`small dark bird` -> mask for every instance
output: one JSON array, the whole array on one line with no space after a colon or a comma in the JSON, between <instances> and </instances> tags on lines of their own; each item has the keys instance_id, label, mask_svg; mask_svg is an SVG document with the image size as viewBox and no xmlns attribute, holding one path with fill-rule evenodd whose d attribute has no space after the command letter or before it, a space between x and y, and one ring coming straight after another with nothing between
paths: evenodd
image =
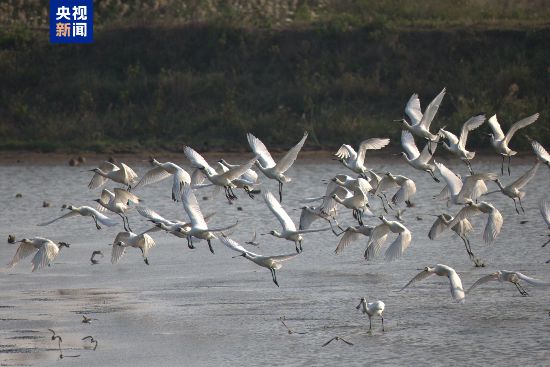
<instances>
[{"instance_id":1,"label":"small dark bird","mask_svg":"<svg viewBox=\"0 0 550 367\"><path fill-rule=\"evenodd\" d=\"M344 342L349 345L353 345L354 344L346 340L339 336L336 336L334 337L322 345L322 347L324 347L329 344L334 340L336 340L336 341L340 340Z\"/></svg>"},{"instance_id":2,"label":"small dark bird","mask_svg":"<svg viewBox=\"0 0 550 367\"><path fill-rule=\"evenodd\" d=\"M289 335L290 334L306 334L306 332L296 332L291 329L287 326L285 322L286 318L287 317L283 316L279 318L279 319L285 327L287 330Z\"/></svg>"},{"instance_id":3,"label":"small dark bird","mask_svg":"<svg viewBox=\"0 0 550 367\"><path fill-rule=\"evenodd\" d=\"M11 234L8 237L8 243L13 244L11 243L15 243L16 238L15 235Z\"/></svg>"},{"instance_id":4,"label":"small dark bird","mask_svg":"<svg viewBox=\"0 0 550 367\"><path fill-rule=\"evenodd\" d=\"M81 339L83 340L83 341L87 339L91 339L90 340L91 343L95 343L95 345L93 349L94 351L96 350L98 345L98 341L91 336L87 336Z\"/></svg>"},{"instance_id":5,"label":"small dark bird","mask_svg":"<svg viewBox=\"0 0 550 367\"><path fill-rule=\"evenodd\" d=\"M256 246L256 247L260 245L260 243L256 242L256 240L257 234L255 230L252 238L250 241L245 242L245 244Z\"/></svg>"},{"instance_id":6,"label":"small dark bird","mask_svg":"<svg viewBox=\"0 0 550 367\"><path fill-rule=\"evenodd\" d=\"M98 264L99 262L99 261L95 259L95 256L100 254L103 259L104 255L100 250L94 250L92 254L90 260L92 265Z\"/></svg>"},{"instance_id":7,"label":"small dark bird","mask_svg":"<svg viewBox=\"0 0 550 367\"><path fill-rule=\"evenodd\" d=\"M86 315L82 315L83 317L82 323L91 323L93 321L97 321L97 319L88 317Z\"/></svg>"}]
</instances>

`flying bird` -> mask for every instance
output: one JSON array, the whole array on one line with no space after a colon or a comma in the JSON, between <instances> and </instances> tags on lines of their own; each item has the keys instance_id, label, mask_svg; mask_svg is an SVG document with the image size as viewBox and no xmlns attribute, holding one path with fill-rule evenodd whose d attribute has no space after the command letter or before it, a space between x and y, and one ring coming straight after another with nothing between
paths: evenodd
<instances>
[{"instance_id":1,"label":"flying bird","mask_svg":"<svg viewBox=\"0 0 550 367\"><path fill-rule=\"evenodd\" d=\"M465 295L460 277L458 275L454 269L446 265L442 264L437 264L432 267L426 266L424 270L418 274L407 283L400 291L404 290L406 288L410 285L414 283L422 280L435 274L439 276L444 276L448 278L450 283L450 288L451 294L455 301L462 303L464 303Z\"/></svg>"},{"instance_id":2,"label":"flying bird","mask_svg":"<svg viewBox=\"0 0 550 367\"><path fill-rule=\"evenodd\" d=\"M421 154L415 143L413 135L408 130L402 130L401 141L402 147L405 152L400 153L409 165L418 170L428 172L434 180L439 183L439 179L434 174L435 166L429 163L438 144L430 141L426 144Z\"/></svg>"},{"instance_id":3,"label":"flying bird","mask_svg":"<svg viewBox=\"0 0 550 367\"><path fill-rule=\"evenodd\" d=\"M324 347L331 343L333 341L341 341L349 345L354 345L354 344L350 342L339 336L336 336L334 337L323 344L322 347Z\"/></svg>"},{"instance_id":4,"label":"flying bird","mask_svg":"<svg viewBox=\"0 0 550 367\"><path fill-rule=\"evenodd\" d=\"M151 236L146 233L142 233L138 234L132 232L124 231L117 234L112 244L111 261L112 265L118 263L125 253L126 248L129 247L137 248L141 250L144 261L149 266L148 257L148 253L151 248L155 246L155 242Z\"/></svg>"},{"instance_id":5,"label":"flying bird","mask_svg":"<svg viewBox=\"0 0 550 367\"><path fill-rule=\"evenodd\" d=\"M138 204L141 200L137 196L130 192L126 190L118 188L114 188L114 193L106 189L102 189L102 193L100 198L95 200L99 205L97 209L101 212L107 210L108 210L120 216L123 221L123 225L125 230L131 231L129 223L128 218L125 214L131 207L129 206L130 202Z\"/></svg>"},{"instance_id":6,"label":"flying bird","mask_svg":"<svg viewBox=\"0 0 550 367\"><path fill-rule=\"evenodd\" d=\"M528 294L525 290L520 283L521 280L531 285L538 286L550 286L550 283L539 280L525 275L519 272L503 270L500 270L480 278L470 287L466 293L470 293L473 289L482 284L486 283L490 281L509 282L515 285L518 290L522 296L528 296Z\"/></svg>"},{"instance_id":7,"label":"flying bird","mask_svg":"<svg viewBox=\"0 0 550 367\"><path fill-rule=\"evenodd\" d=\"M258 156L258 161L256 164L262 173L269 178L275 180L279 183L279 201L282 202L282 195L283 185L291 181L291 179L283 174L293 165L309 133L305 132L301 140L292 148L291 148L276 164L263 142L250 133L247 134L247 138L250 146L254 154Z\"/></svg>"},{"instance_id":8,"label":"flying bird","mask_svg":"<svg viewBox=\"0 0 550 367\"><path fill-rule=\"evenodd\" d=\"M517 131L530 125L538 119L539 115L537 112L535 114L525 118L513 124L505 136L498 121L496 114L489 118L488 122L493 132L492 134L488 134L490 137L491 144L494 148L496 152L502 156L501 169L501 174L504 175L504 163L505 157L508 157L508 173L510 176L510 166L511 156L518 154L508 147L509 142Z\"/></svg>"},{"instance_id":9,"label":"flying bird","mask_svg":"<svg viewBox=\"0 0 550 367\"><path fill-rule=\"evenodd\" d=\"M397 221L389 221L384 217L382 216L378 218L383 222L372 230L364 255L366 260L371 260L379 254L382 246L385 243L387 236L390 232L398 234L397 238L389 245L385 255L385 261L393 261L401 257L410 244L412 239L412 234L403 224Z\"/></svg>"},{"instance_id":10,"label":"flying bird","mask_svg":"<svg viewBox=\"0 0 550 367\"><path fill-rule=\"evenodd\" d=\"M150 162L154 167L147 172L135 186L134 189L136 190L141 187L159 182L173 175L172 194L172 201L180 201L184 183L191 184L191 176L182 168L176 164L169 162L162 163L151 157Z\"/></svg>"},{"instance_id":11,"label":"flying bird","mask_svg":"<svg viewBox=\"0 0 550 367\"><path fill-rule=\"evenodd\" d=\"M92 254L90 260L92 265L95 265L99 263L99 261L95 259L95 256L101 255L102 259L104 256L104 254L99 250L94 250Z\"/></svg>"},{"instance_id":12,"label":"flying bird","mask_svg":"<svg viewBox=\"0 0 550 367\"><path fill-rule=\"evenodd\" d=\"M527 136L526 136L532 146L533 150L539 161L546 165L550 168L550 155L548 152L541 144Z\"/></svg>"},{"instance_id":13,"label":"flying bird","mask_svg":"<svg viewBox=\"0 0 550 367\"><path fill-rule=\"evenodd\" d=\"M484 231L483 239L486 244L492 244L500 232L503 224L503 218L499 210L495 208L492 204L483 201L479 203L468 202L457 214L454 218L448 225L451 229L452 228L464 219L469 219L474 216L481 214L488 214L488 219Z\"/></svg>"},{"instance_id":14,"label":"flying bird","mask_svg":"<svg viewBox=\"0 0 550 367\"><path fill-rule=\"evenodd\" d=\"M368 171L367 167L365 165L365 161L366 151L369 150L381 149L389 144L390 139L386 138L371 138L361 142L357 153L350 145L344 144L340 147L338 151L334 154L343 165L358 174L363 175Z\"/></svg>"},{"instance_id":15,"label":"flying bird","mask_svg":"<svg viewBox=\"0 0 550 367\"><path fill-rule=\"evenodd\" d=\"M95 189L104 185L108 179L126 186L129 191L132 186L137 180L138 176L133 169L123 163L116 165L105 160L100 166L89 171L95 172L88 186L91 189Z\"/></svg>"},{"instance_id":16,"label":"flying bird","mask_svg":"<svg viewBox=\"0 0 550 367\"><path fill-rule=\"evenodd\" d=\"M514 182L506 186L503 185L498 178L494 180L502 193L507 196L511 198L514 202L516 213L520 214L517 206L516 199L517 199L524 214L525 212L521 200L526 196L526 192L521 190L535 175L539 166L540 166L540 162L538 160L533 167L526 172Z\"/></svg>"},{"instance_id":17,"label":"flying bird","mask_svg":"<svg viewBox=\"0 0 550 367\"><path fill-rule=\"evenodd\" d=\"M70 205L63 208L69 210L69 212L59 217L49 221L38 224L38 226L45 226L51 224L56 221L62 219L68 218L80 215L81 216L89 216L93 219L97 229L100 231L101 227L98 222L104 225L111 227L118 225L115 220L108 217L91 207L87 206L83 206L77 207Z\"/></svg>"},{"instance_id":18,"label":"flying bird","mask_svg":"<svg viewBox=\"0 0 550 367\"><path fill-rule=\"evenodd\" d=\"M30 239L25 238L15 243L20 243L20 244L13 258L7 266L10 270L12 268L23 259L34 253L35 254L32 260L32 272L47 266L56 258L59 253L59 250L63 247L69 248L70 244L63 242L56 243L48 239L40 237L35 237Z\"/></svg>"}]
</instances>

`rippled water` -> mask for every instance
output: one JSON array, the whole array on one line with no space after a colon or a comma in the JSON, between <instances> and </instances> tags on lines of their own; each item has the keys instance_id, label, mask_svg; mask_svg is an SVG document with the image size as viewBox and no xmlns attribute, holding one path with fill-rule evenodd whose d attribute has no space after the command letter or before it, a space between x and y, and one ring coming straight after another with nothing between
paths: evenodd
<instances>
[{"instance_id":1,"label":"rippled water","mask_svg":"<svg viewBox=\"0 0 550 367\"><path fill-rule=\"evenodd\" d=\"M58 359L57 344L50 340L50 327L63 337L63 354L81 356L57 362L83 366L149 366L156 362L166 365L277 365L294 366L383 364L388 365L450 364L455 365L540 365L548 363L550 320L550 289L527 287L530 297L521 297L512 284L489 283L467 296L464 306L452 301L447 280L434 276L401 292L395 292L426 265L443 263L456 268L467 288L479 277L498 269L516 270L550 281L550 249L540 247L547 232L536 203L550 192L550 170L543 166L529 185L524 203L526 215L516 215L512 200L495 193L488 198L504 213L504 228L493 247L482 245L482 219L474 220L475 232L471 237L474 252L486 262L487 268L474 268L468 259L460 239L449 234L434 242L426 238L433 218L416 219L418 214L446 211L445 204L431 199L443 186L395 159L390 165L373 158L371 167L409 176L417 181L416 207L405 211L405 225L414 233L411 246L401 260L389 264L380 259L367 263L362 256L367 239L352 245L340 256L332 253L338 241L330 232L306 234L303 254L285 264L278 274L280 289L272 283L269 271L239 257L215 241L215 256L209 252L205 242L199 243L196 250L188 250L185 241L163 233L153 235L158 245L149 254L150 267L145 265L138 250L130 249L118 265L110 265L110 243L122 226L96 230L90 218L72 218L39 228L35 224L59 216L61 204L92 205L97 193L86 189L91 174L80 172L80 167L32 165L0 167L1 239L13 232L18 238L40 236L71 243L71 249L64 249L51 267L31 274L28 258L13 269L2 273L0 307L0 361L5 365L54 365ZM224 225L238 218L240 225L232 237L241 242L249 240L254 229L262 233L280 226L259 197L252 201L241 192L235 205L227 205L221 193L213 198L210 188L196 194L204 213L217 212L211 225ZM289 175L295 179L286 186L283 205L297 222L299 217L298 198L323 194L323 179L347 171L334 161L299 159ZM184 218L181 205L171 202L169 180L138 191L148 206L171 218ZM386 333L381 332L379 319L373 319L374 333L368 334L368 318L355 309L361 296L385 301ZM282 239L260 236L261 246L251 250L264 254L292 253L295 245ZM5 243L0 248L1 262L8 263L17 247ZM498 171L499 161L475 161L474 169ZM135 231L147 229L147 222L133 212L129 219ZM512 165L512 179L520 175L532 165L531 160ZM98 265L91 266L89 259L93 250L102 250L106 255ZM91 334L100 342L96 352L80 338ZM289 327L308 334L288 334L278 319L285 314ZM321 344L339 334L355 345L334 342L323 348ZM99 319L90 324L81 324L81 313ZM340 223L354 224L350 214L342 211ZM465 173L465 165L451 161L448 166ZM277 186L263 178L264 186L276 192ZM43 199L52 202L51 208L42 208ZM142 174L148 167L137 165L137 172ZM366 222L377 225L375 217ZM380 202L371 200L377 209ZM505 184L513 180L504 176ZM458 206L447 212L458 212Z\"/></svg>"}]
</instances>

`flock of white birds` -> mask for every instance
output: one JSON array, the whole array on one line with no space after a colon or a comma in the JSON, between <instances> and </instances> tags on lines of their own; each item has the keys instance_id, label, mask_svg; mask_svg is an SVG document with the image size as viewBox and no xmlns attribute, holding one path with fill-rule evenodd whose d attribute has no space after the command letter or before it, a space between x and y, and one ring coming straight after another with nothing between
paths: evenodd
<instances>
[{"instance_id":1,"label":"flock of white birds","mask_svg":"<svg viewBox=\"0 0 550 367\"><path fill-rule=\"evenodd\" d=\"M127 164L106 162L93 169L94 175L89 184L89 189L98 189L110 181L124 186L111 191L103 189L96 209L89 206L65 206L69 213L37 225L44 226L73 216L87 216L92 218L97 229L101 229L101 225L116 226L119 222L104 213L112 212L122 219L124 231L118 233L112 243L111 263L116 264L124 255L128 247L138 248L148 266L148 253L156 245L151 235L155 231L164 231L186 240L189 248L194 249L197 242L204 239L214 254L213 240L217 239L240 256L270 270L273 282L279 287L276 273L285 261L300 255L306 233L331 230L339 239L335 251L338 255L350 244L363 238L368 238L364 254L366 261L377 257L389 236L395 237L384 253L385 261L394 261L403 256L412 241L412 233L399 218L404 206L412 207L418 184L405 176L387 172L380 172L366 166L367 150L382 149L391 141L387 138L372 138L364 140L356 151L351 145L343 144L334 155L352 173L336 175L329 180L324 195L313 198L303 198L302 202L318 204L303 207L298 228L281 203L283 199L283 187L292 181L286 174L295 161L307 138L307 133L277 163L260 139L249 133L247 139L254 156L244 164L234 166L222 159L213 168L200 153L188 146L184 147L184 153L193 168L191 176L185 169L171 162L162 163L151 158L152 168L140 178ZM494 172L475 172L471 164L476 154L467 150L467 139L470 132L484 124L486 117L482 114L472 117L465 122L458 136L442 128L435 132L430 132L430 126L445 95L444 88L422 112L418 95L414 93L406 104L404 119L398 120L402 125L401 144L405 161L417 170L425 171L437 182L442 178L446 186L433 198L447 201L447 207L456 206L456 215L438 214L427 236L433 240L448 230L454 231L464 242L468 256L477 267L484 264L473 254L468 237L473 228L472 221L479 214L487 215L483 238L486 244L493 244L500 233L504 219L497 207L481 199L489 194L486 182L494 181L495 189L513 200L517 213L524 210L521 199L525 196L524 186L535 176L541 163L550 167L550 154L537 142L529 138L536 157L533 167L505 187ZM222 227L212 228L207 224L212 215L204 216L194 192L210 186L224 189L226 199L231 202L237 198L235 191L241 189L252 198L261 191L266 206L280 222L282 229L269 231L271 235L291 242L295 245L296 253L271 256L256 254L229 237L231 231L240 223L228 223ZM451 295L458 302L464 302L466 293L487 281L512 282L523 296L527 294L520 281L535 285L546 285L550 284L515 271L501 270L478 279L465 293L460 277L454 269L444 264L436 264L425 268L401 289L435 274L449 278ZM143 187L169 178L173 180L171 199L181 203L190 221L171 220L142 205L136 193ZM24 258L33 254L32 271L51 265L62 247L71 246L63 242L56 243L46 238L37 237L29 239L22 239L16 253L8 267L13 267ZM517 153L508 146L517 131L537 121L539 115L535 114L516 122L505 135L495 115L489 118L488 123L493 132L490 136L492 146L502 158L500 175L504 175L505 158L508 158L507 172L510 176L510 158ZM467 165L470 175L462 177L434 159L434 153L440 144ZM380 223L375 226L364 225L364 217L375 217L368 200L381 200L381 211L395 210L397 220L390 220L380 214ZM127 215L132 208L155 225L142 233L133 233ZM384 305L382 301L368 303L363 297L358 307L371 318L375 315L382 316L382 329ZM266 177L278 182L278 196L260 188L259 177L255 167ZM339 225L337 215L339 210L351 210L357 224L344 229ZM540 201L540 211L550 230L550 199ZM310 229L311 225L319 218L328 223L329 227ZM421 152L417 147L415 138L425 145ZM255 235L246 245L257 246ZM91 260L94 264L94 256L102 253L95 251Z\"/></svg>"}]
</instances>

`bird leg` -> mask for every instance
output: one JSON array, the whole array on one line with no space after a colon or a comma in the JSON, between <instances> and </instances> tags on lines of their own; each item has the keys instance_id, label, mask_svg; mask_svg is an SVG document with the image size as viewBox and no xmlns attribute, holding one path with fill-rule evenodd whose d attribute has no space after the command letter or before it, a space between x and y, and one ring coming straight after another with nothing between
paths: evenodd
<instances>
[{"instance_id":1,"label":"bird leg","mask_svg":"<svg viewBox=\"0 0 550 367\"><path fill-rule=\"evenodd\" d=\"M550 239L544 243L541 247L545 247L549 242L550 244Z\"/></svg>"},{"instance_id":2,"label":"bird leg","mask_svg":"<svg viewBox=\"0 0 550 367\"><path fill-rule=\"evenodd\" d=\"M501 176L505 175L504 174L504 155L502 155L501 168Z\"/></svg>"},{"instance_id":3,"label":"bird leg","mask_svg":"<svg viewBox=\"0 0 550 367\"><path fill-rule=\"evenodd\" d=\"M101 228L98 223L96 217L92 215L92 217L95 223L97 229L100 230Z\"/></svg>"},{"instance_id":4,"label":"bird leg","mask_svg":"<svg viewBox=\"0 0 550 367\"><path fill-rule=\"evenodd\" d=\"M522 205L521 199L522 198L518 197L518 200L521 208L523 212L524 214L525 212L525 211Z\"/></svg>"},{"instance_id":5,"label":"bird leg","mask_svg":"<svg viewBox=\"0 0 550 367\"><path fill-rule=\"evenodd\" d=\"M334 220L337 226L341 231L340 233L337 233L336 230L335 230L331 220L329 219L327 219L331 227L331 231L332 231L334 235L338 237L339 236L345 232L346 231L342 229L337 222L335 218Z\"/></svg>"},{"instance_id":6,"label":"bird leg","mask_svg":"<svg viewBox=\"0 0 550 367\"><path fill-rule=\"evenodd\" d=\"M431 154L429 155L433 155L433 152L431 148L431 141L430 139L426 139L427 141L428 148L428 152Z\"/></svg>"},{"instance_id":7,"label":"bird leg","mask_svg":"<svg viewBox=\"0 0 550 367\"><path fill-rule=\"evenodd\" d=\"M436 177L435 176L432 170L428 170L427 172L429 172L429 173L434 180L435 182L440 183L440 180Z\"/></svg>"},{"instance_id":8,"label":"bird leg","mask_svg":"<svg viewBox=\"0 0 550 367\"><path fill-rule=\"evenodd\" d=\"M520 214L519 209L518 211L517 204L515 198L513 198L514 203L515 207L515 209L518 215Z\"/></svg>"},{"instance_id":9,"label":"bird leg","mask_svg":"<svg viewBox=\"0 0 550 367\"><path fill-rule=\"evenodd\" d=\"M385 193L383 191L382 194L384 198L385 199L387 204L390 209L394 209L390 203Z\"/></svg>"},{"instance_id":10,"label":"bird leg","mask_svg":"<svg viewBox=\"0 0 550 367\"><path fill-rule=\"evenodd\" d=\"M296 251L297 253L301 253L300 252L298 245L298 241L295 241Z\"/></svg>"},{"instance_id":11,"label":"bird leg","mask_svg":"<svg viewBox=\"0 0 550 367\"><path fill-rule=\"evenodd\" d=\"M277 281L275 270L276 269L272 269L270 268L271 273L272 275L272 279L275 284L279 287L279 285Z\"/></svg>"},{"instance_id":12,"label":"bird leg","mask_svg":"<svg viewBox=\"0 0 550 367\"><path fill-rule=\"evenodd\" d=\"M124 215L126 219L127 226L129 231L132 232L132 229L131 229L127 215Z\"/></svg>"},{"instance_id":13,"label":"bird leg","mask_svg":"<svg viewBox=\"0 0 550 367\"><path fill-rule=\"evenodd\" d=\"M518 290L522 296L528 296L528 294L525 290L519 283L520 282L514 282L515 285Z\"/></svg>"},{"instance_id":14,"label":"bird leg","mask_svg":"<svg viewBox=\"0 0 550 367\"><path fill-rule=\"evenodd\" d=\"M251 199L254 199L254 195L252 194L250 188L249 190L248 186L244 186L243 188L244 190L248 195Z\"/></svg>"},{"instance_id":15,"label":"bird leg","mask_svg":"<svg viewBox=\"0 0 550 367\"><path fill-rule=\"evenodd\" d=\"M386 206L382 196L380 194L379 197L383 205L383 210L384 208L385 213L388 213L388 209L387 211Z\"/></svg>"},{"instance_id":16,"label":"bird leg","mask_svg":"<svg viewBox=\"0 0 550 367\"><path fill-rule=\"evenodd\" d=\"M188 247L191 249L195 249L194 245L193 245L191 236L187 236Z\"/></svg>"},{"instance_id":17,"label":"bird leg","mask_svg":"<svg viewBox=\"0 0 550 367\"><path fill-rule=\"evenodd\" d=\"M278 201L282 202L282 194L283 184L280 180L279 182L279 196L280 200Z\"/></svg>"},{"instance_id":18,"label":"bird leg","mask_svg":"<svg viewBox=\"0 0 550 367\"><path fill-rule=\"evenodd\" d=\"M471 162L467 159L464 160L464 161L466 164L471 175L474 175L474 172L471 166Z\"/></svg>"},{"instance_id":19,"label":"bird leg","mask_svg":"<svg viewBox=\"0 0 550 367\"><path fill-rule=\"evenodd\" d=\"M369 316L369 331L373 330L372 329L372 319L370 315Z\"/></svg>"},{"instance_id":20,"label":"bird leg","mask_svg":"<svg viewBox=\"0 0 550 367\"><path fill-rule=\"evenodd\" d=\"M125 218L124 217L121 213L116 213L122 218L123 222L124 230L127 231L128 231L127 227L126 226Z\"/></svg>"},{"instance_id":21,"label":"bird leg","mask_svg":"<svg viewBox=\"0 0 550 367\"><path fill-rule=\"evenodd\" d=\"M512 156L508 156L508 171L510 177L511 174L510 169L511 157Z\"/></svg>"},{"instance_id":22,"label":"bird leg","mask_svg":"<svg viewBox=\"0 0 550 367\"><path fill-rule=\"evenodd\" d=\"M302 240L299 240L299 244L300 252L303 252L302 244Z\"/></svg>"},{"instance_id":23,"label":"bird leg","mask_svg":"<svg viewBox=\"0 0 550 367\"><path fill-rule=\"evenodd\" d=\"M208 238L207 242L210 250L213 255L214 253L214 252L213 248L211 244L211 240L209 239Z\"/></svg>"},{"instance_id":24,"label":"bird leg","mask_svg":"<svg viewBox=\"0 0 550 367\"><path fill-rule=\"evenodd\" d=\"M231 187L228 188L232 199L234 200L238 199L238 198L234 192L233 191Z\"/></svg>"},{"instance_id":25,"label":"bird leg","mask_svg":"<svg viewBox=\"0 0 550 367\"><path fill-rule=\"evenodd\" d=\"M385 331L384 326L384 320L383 316L381 316L382 324L382 331L384 332Z\"/></svg>"}]
</instances>

